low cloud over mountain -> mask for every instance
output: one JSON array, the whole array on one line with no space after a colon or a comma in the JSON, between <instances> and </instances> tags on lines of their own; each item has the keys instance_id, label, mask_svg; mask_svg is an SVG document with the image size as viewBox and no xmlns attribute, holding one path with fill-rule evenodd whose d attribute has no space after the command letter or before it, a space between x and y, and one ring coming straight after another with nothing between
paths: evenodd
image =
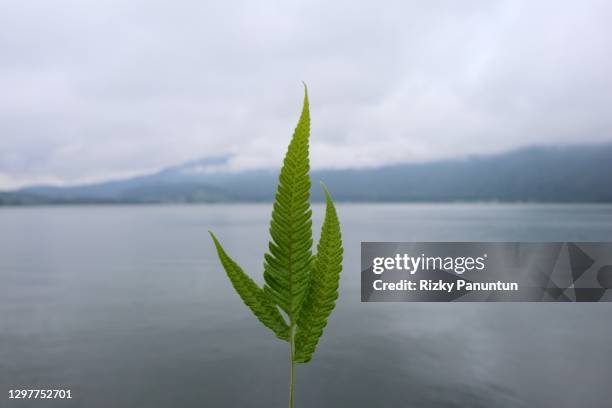
<instances>
[{"instance_id":1,"label":"low cloud over mountain","mask_svg":"<svg viewBox=\"0 0 612 408\"><path fill-rule=\"evenodd\" d=\"M322 170L312 172L314 200L322 199L318 181L322 180L329 186L336 200L361 202L372 201L398 202L403 201L493 201L516 202L612 202L612 143L600 145L580 145L561 147L535 147L522 149L503 154L417 164L403 164L367 169ZM227 170L227 163L232 159L228 155L189 162L148 175L94 184L68 187L38 186L0 194L0 205L83 203L169 203L192 202L255 202L272 200L275 190L277 173L271 170L237 171Z\"/></svg>"}]
</instances>

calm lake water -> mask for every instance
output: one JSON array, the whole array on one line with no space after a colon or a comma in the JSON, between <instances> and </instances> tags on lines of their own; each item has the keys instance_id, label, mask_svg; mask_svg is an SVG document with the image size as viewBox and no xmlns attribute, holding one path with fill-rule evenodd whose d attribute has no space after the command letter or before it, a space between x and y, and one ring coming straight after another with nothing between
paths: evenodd
<instances>
[{"instance_id":1,"label":"calm lake water","mask_svg":"<svg viewBox=\"0 0 612 408\"><path fill-rule=\"evenodd\" d=\"M262 258L267 245L270 205L200 205L196 206L144 206L0 208L0 390L1 407L287 407L288 348L258 323L234 292L216 258L207 230L212 229L243 268L261 283ZM505 304L501 303L387 304L360 303L359 241L551 241L612 241L612 206L594 206L459 204L455 205L339 205L346 252L340 299L312 364L297 367L297 407L609 407L612 396L612 304ZM72 401L8 401L10 388L71 388ZM321 223L322 207L314 208L316 231Z\"/></svg>"}]
</instances>

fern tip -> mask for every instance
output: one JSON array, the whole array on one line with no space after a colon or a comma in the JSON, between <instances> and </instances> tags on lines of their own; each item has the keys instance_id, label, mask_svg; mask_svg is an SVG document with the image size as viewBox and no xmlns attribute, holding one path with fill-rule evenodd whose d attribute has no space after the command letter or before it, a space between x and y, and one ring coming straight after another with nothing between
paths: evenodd
<instances>
[{"instance_id":1,"label":"fern tip","mask_svg":"<svg viewBox=\"0 0 612 408\"><path fill-rule=\"evenodd\" d=\"M321 186L324 191L325 197L327 202L328 201L332 201L331 195L327 187L323 181L320 181Z\"/></svg>"},{"instance_id":2,"label":"fern tip","mask_svg":"<svg viewBox=\"0 0 612 408\"><path fill-rule=\"evenodd\" d=\"M307 85L303 80L302 83L304 87L304 106L306 107L308 104L309 99L308 94L308 89Z\"/></svg>"},{"instance_id":3,"label":"fern tip","mask_svg":"<svg viewBox=\"0 0 612 408\"><path fill-rule=\"evenodd\" d=\"M214 243L217 248L221 245L220 244L217 238L211 230L208 230L209 233Z\"/></svg>"}]
</instances>

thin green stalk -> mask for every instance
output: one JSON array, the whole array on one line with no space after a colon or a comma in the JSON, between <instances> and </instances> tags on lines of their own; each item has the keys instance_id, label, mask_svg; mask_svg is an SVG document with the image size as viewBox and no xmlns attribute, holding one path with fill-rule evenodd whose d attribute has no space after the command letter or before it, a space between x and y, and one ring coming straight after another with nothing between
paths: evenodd
<instances>
[{"instance_id":1,"label":"thin green stalk","mask_svg":"<svg viewBox=\"0 0 612 408\"><path fill-rule=\"evenodd\" d=\"M294 333L295 335L294 325L292 324L290 328L290 337L289 341L290 345L290 389L289 408L294 408L294 378L295 360L294 355L295 357L295 338Z\"/></svg>"}]
</instances>

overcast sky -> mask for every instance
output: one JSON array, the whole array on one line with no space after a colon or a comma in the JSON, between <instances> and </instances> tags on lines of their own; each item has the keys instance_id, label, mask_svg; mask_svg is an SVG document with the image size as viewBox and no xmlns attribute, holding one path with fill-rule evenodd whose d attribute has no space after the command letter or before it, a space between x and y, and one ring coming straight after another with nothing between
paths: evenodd
<instances>
[{"instance_id":1,"label":"overcast sky","mask_svg":"<svg viewBox=\"0 0 612 408\"><path fill-rule=\"evenodd\" d=\"M299 113L303 79L309 84L312 108L312 160L314 167L358 167L497 152L533 144L559 144L612 141L612 2L608 1L297 1L62 1L3 0L0 4L0 190L37 182L67 184L136 174L203 157L232 153L232 169L279 166Z\"/></svg>"}]
</instances>

